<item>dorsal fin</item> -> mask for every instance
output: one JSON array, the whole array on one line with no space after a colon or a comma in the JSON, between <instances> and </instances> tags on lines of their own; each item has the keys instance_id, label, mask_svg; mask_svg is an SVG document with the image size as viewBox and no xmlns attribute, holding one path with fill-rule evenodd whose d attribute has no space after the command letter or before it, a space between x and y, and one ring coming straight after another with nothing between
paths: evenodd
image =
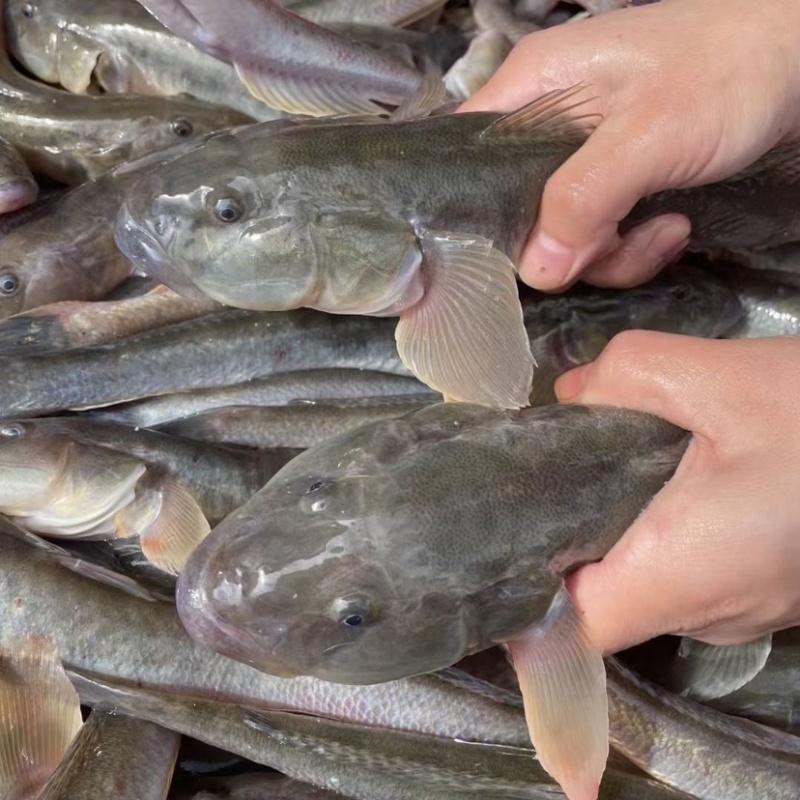
<instances>
[{"instance_id":1,"label":"dorsal fin","mask_svg":"<svg viewBox=\"0 0 800 800\"><path fill-rule=\"evenodd\" d=\"M585 84L579 84L567 89L552 91L519 109L504 116L493 123L481 134L485 138L509 137L580 143L586 140L602 117L599 112L589 113L573 113L577 109L597 99L597 96L590 94Z\"/></svg>"}]
</instances>

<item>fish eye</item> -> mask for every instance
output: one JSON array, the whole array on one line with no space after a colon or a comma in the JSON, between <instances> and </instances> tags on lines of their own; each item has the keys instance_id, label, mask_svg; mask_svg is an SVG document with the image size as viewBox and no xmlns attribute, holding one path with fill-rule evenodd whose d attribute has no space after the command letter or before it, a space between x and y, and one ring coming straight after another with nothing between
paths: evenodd
<instances>
[{"instance_id":1,"label":"fish eye","mask_svg":"<svg viewBox=\"0 0 800 800\"><path fill-rule=\"evenodd\" d=\"M24 430L23 425L15 424L0 426L0 436L8 438L19 438L24 435Z\"/></svg>"},{"instance_id":2,"label":"fish eye","mask_svg":"<svg viewBox=\"0 0 800 800\"><path fill-rule=\"evenodd\" d=\"M29 19L35 16L36 10L36 6L31 3L25 3L22 8L22 14L24 17Z\"/></svg>"},{"instance_id":3,"label":"fish eye","mask_svg":"<svg viewBox=\"0 0 800 800\"><path fill-rule=\"evenodd\" d=\"M174 134L179 137L184 138L191 136L193 132L193 126L187 119L180 119L175 121L171 124L171 128Z\"/></svg>"},{"instance_id":4,"label":"fish eye","mask_svg":"<svg viewBox=\"0 0 800 800\"><path fill-rule=\"evenodd\" d=\"M327 481L317 478L312 481L309 485L305 492L306 495L316 494L319 493L329 485Z\"/></svg>"},{"instance_id":5,"label":"fish eye","mask_svg":"<svg viewBox=\"0 0 800 800\"><path fill-rule=\"evenodd\" d=\"M10 272L0 274L0 294L9 297L15 295L18 291L20 287L20 281L16 274Z\"/></svg>"},{"instance_id":6,"label":"fish eye","mask_svg":"<svg viewBox=\"0 0 800 800\"><path fill-rule=\"evenodd\" d=\"M369 621L370 615L369 604L367 598L359 595L339 598L332 604L332 612L338 623L350 628L360 627Z\"/></svg>"},{"instance_id":7,"label":"fish eye","mask_svg":"<svg viewBox=\"0 0 800 800\"><path fill-rule=\"evenodd\" d=\"M214 214L221 222L228 223L234 222L240 218L243 213L243 209L241 203L234 198L226 197L216 201L213 207Z\"/></svg>"}]
</instances>

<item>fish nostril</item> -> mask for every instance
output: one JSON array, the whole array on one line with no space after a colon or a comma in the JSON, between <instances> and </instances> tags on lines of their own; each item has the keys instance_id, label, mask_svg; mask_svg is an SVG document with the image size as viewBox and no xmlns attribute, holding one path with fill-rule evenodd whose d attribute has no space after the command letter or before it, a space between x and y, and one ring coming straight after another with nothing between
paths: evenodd
<instances>
[{"instance_id":1,"label":"fish nostril","mask_svg":"<svg viewBox=\"0 0 800 800\"><path fill-rule=\"evenodd\" d=\"M155 218L152 224L153 229L156 234L160 236L163 236L167 229L168 225L166 218L163 215Z\"/></svg>"}]
</instances>

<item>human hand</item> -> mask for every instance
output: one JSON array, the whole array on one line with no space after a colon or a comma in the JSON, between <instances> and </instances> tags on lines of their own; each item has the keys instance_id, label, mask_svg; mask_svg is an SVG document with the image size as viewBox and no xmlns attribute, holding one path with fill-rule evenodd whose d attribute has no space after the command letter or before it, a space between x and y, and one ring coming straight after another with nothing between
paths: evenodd
<instances>
[{"instance_id":1,"label":"human hand","mask_svg":"<svg viewBox=\"0 0 800 800\"><path fill-rule=\"evenodd\" d=\"M586 82L598 99L588 111L599 111L604 117L585 145L552 176L545 190L536 227L520 262L520 277L534 288L559 291L579 278L599 286L629 287L647 281L687 246L690 221L677 213L655 217L619 236L616 227L640 199L661 190L708 184L736 174L778 143L800 136L800 61L796 54L796 32L800 23L800 4L795 0L775 0L766 7L748 0L663 0L658 4L624 10L530 34L517 45L497 74L459 110L513 110L550 91Z\"/></svg>"},{"instance_id":2,"label":"human hand","mask_svg":"<svg viewBox=\"0 0 800 800\"><path fill-rule=\"evenodd\" d=\"M623 406L655 414L695 434L675 474L602 562L582 567L568 579L568 589L600 647L608 654L666 633L683 634L714 644L740 644L800 622L800 337L742 340L706 340L656 332L627 331L614 338L597 360L563 375L555 387L560 401Z\"/></svg>"}]
</instances>

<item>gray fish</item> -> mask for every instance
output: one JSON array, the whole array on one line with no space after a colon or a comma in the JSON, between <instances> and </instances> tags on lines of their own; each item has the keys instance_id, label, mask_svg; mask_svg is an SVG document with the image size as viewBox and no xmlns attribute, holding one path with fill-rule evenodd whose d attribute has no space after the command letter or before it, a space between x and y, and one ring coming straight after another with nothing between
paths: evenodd
<instances>
[{"instance_id":1,"label":"gray fish","mask_svg":"<svg viewBox=\"0 0 800 800\"><path fill-rule=\"evenodd\" d=\"M610 659L608 673L610 736L612 745L645 771L672 786L703 800L795 800L800 794L800 739L746 720L738 720L669 693L638 677L614 659ZM709 758L713 758L714 768L709 770Z\"/></svg>"},{"instance_id":2,"label":"gray fish","mask_svg":"<svg viewBox=\"0 0 800 800\"><path fill-rule=\"evenodd\" d=\"M559 3L559 0L517 0L514 4L514 13L522 19L531 21L542 25Z\"/></svg>"},{"instance_id":3,"label":"gray fish","mask_svg":"<svg viewBox=\"0 0 800 800\"><path fill-rule=\"evenodd\" d=\"M234 776L212 778L194 782L185 788L177 797L183 800L235 800L341 800L342 794L315 787L305 782L297 781L275 772L242 773Z\"/></svg>"},{"instance_id":4,"label":"gray fish","mask_svg":"<svg viewBox=\"0 0 800 800\"><path fill-rule=\"evenodd\" d=\"M230 306L275 310L304 306L335 313L399 316L396 337L401 360L420 380L450 399L511 408L527 405L534 365L520 310L514 265L531 230L546 180L586 139L584 104L592 100L580 87L549 94L513 114L474 113L452 114L395 124L368 120L296 124L268 133L257 124L230 135L211 136L203 146L139 181L130 191L117 219L116 242L138 267L182 293L201 292ZM727 241L761 246L800 233L796 211L800 196L793 174L798 146L777 149L741 175L721 184L654 195L638 205L626 224L665 210L687 212L693 221L697 249Z\"/></svg>"},{"instance_id":5,"label":"gray fish","mask_svg":"<svg viewBox=\"0 0 800 800\"><path fill-rule=\"evenodd\" d=\"M136 685L155 691L165 691L171 699L219 700L268 709L275 708L380 727L388 727L443 737L516 746L524 744L527 734L522 713L447 686L433 677L414 678L373 687L346 687L309 678L290 680L272 678L248 666L208 651L189 639L172 605L143 601L63 568L51 555L8 536L0 544L0 649L20 637L45 636L53 642L66 669L83 671L120 685Z\"/></svg>"},{"instance_id":6,"label":"gray fish","mask_svg":"<svg viewBox=\"0 0 800 800\"><path fill-rule=\"evenodd\" d=\"M4 51L0 47L0 90L4 99L0 118L0 135L18 149L31 169L63 183L77 184L96 177L120 164L163 149L192 136L225 129L253 121L250 117L233 110L185 98L165 98L133 96L76 96L29 79L16 71ZM5 17L5 5L0 3L0 28Z\"/></svg>"},{"instance_id":7,"label":"gray fish","mask_svg":"<svg viewBox=\"0 0 800 800\"><path fill-rule=\"evenodd\" d=\"M425 402L408 400L395 403L340 405L325 403L273 407L239 406L211 410L168 423L160 428L165 432L190 439L255 447L306 448L321 444L332 437L348 432L364 424L381 420L390 420L425 406Z\"/></svg>"},{"instance_id":8,"label":"gray fish","mask_svg":"<svg viewBox=\"0 0 800 800\"><path fill-rule=\"evenodd\" d=\"M174 697L116 685L76 672L69 673L85 702L94 706L119 708L246 756L250 759L276 768L290 776L359 800L462 800L467 797L495 800L503 798L522 800L555 800L564 796L539 765L532 750L450 740L445 737L426 736L371 728L294 714L258 712L206 701L189 703ZM608 769L600 786L599 800L678 800L688 796L626 771Z\"/></svg>"},{"instance_id":9,"label":"gray fish","mask_svg":"<svg viewBox=\"0 0 800 800\"><path fill-rule=\"evenodd\" d=\"M30 205L36 200L39 191L38 186L28 167L17 149L4 139L0 138L0 214L5 214Z\"/></svg>"},{"instance_id":10,"label":"gray fish","mask_svg":"<svg viewBox=\"0 0 800 800\"><path fill-rule=\"evenodd\" d=\"M23 0L7 0L6 19L9 46L15 59L40 80L53 84L59 84L71 92L85 94L94 80L104 91L119 94L169 96L187 95L209 103L233 108L255 120L277 119L281 115L257 100L239 82L232 67L201 51L163 26L135 0L38 0L34 4Z\"/></svg>"},{"instance_id":11,"label":"gray fish","mask_svg":"<svg viewBox=\"0 0 800 800\"><path fill-rule=\"evenodd\" d=\"M500 67L512 49L512 43L504 32L490 30L481 32L472 40L467 51L449 70L443 79L450 94L460 99L467 99L485 85Z\"/></svg>"},{"instance_id":12,"label":"gray fish","mask_svg":"<svg viewBox=\"0 0 800 800\"><path fill-rule=\"evenodd\" d=\"M364 404L396 401L394 396L400 395L407 402L411 395L420 396L433 402L439 398L414 378L384 373L350 369L323 369L285 373L224 388L171 394L99 410L92 413L95 418L142 427L152 427L213 409L239 405L264 406L281 406L302 403Z\"/></svg>"},{"instance_id":13,"label":"gray fish","mask_svg":"<svg viewBox=\"0 0 800 800\"><path fill-rule=\"evenodd\" d=\"M163 286L159 286L144 295L124 300L80 301L63 301L38 307L0 322L0 355L21 356L55 353L65 350L102 344L199 317L220 310L221 305L207 298L186 298Z\"/></svg>"},{"instance_id":14,"label":"gray fish","mask_svg":"<svg viewBox=\"0 0 800 800\"><path fill-rule=\"evenodd\" d=\"M353 23L369 25L406 26L426 17L445 5L445 0L281 0L281 4L295 13L320 25L326 26L331 23Z\"/></svg>"},{"instance_id":15,"label":"gray fish","mask_svg":"<svg viewBox=\"0 0 800 800\"><path fill-rule=\"evenodd\" d=\"M167 795L176 761L181 738L179 734L149 722L102 711L93 711L81 729L59 767L44 786L37 800L98 800L102 797L117 800L164 800Z\"/></svg>"},{"instance_id":16,"label":"gray fish","mask_svg":"<svg viewBox=\"0 0 800 800\"><path fill-rule=\"evenodd\" d=\"M529 34L542 28L536 23L520 18L516 14L511 0L472 0L472 6L476 24L480 31L502 33L514 44Z\"/></svg>"},{"instance_id":17,"label":"gray fish","mask_svg":"<svg viewBox=\"0 0 800 800\"><path fill-rule=\"evenodd\" d=\"M187 631L203 645L276 675L313 675L324 680L367 685L448 667L468 654L503 642L512 655L523 694L530 733L542 765L557 779L571 800L595 797L609 751L603 656L590 639L563 586L563 575L575 566L602 558L671 476L689 442L689 434L657 418L620 409L566 405L513 412L460 403L430 406L395 420L372 423L304 452L280 471L261 491L217 526L191 556L178 580L177 607Z\"/></svg>"}]
</instances>

